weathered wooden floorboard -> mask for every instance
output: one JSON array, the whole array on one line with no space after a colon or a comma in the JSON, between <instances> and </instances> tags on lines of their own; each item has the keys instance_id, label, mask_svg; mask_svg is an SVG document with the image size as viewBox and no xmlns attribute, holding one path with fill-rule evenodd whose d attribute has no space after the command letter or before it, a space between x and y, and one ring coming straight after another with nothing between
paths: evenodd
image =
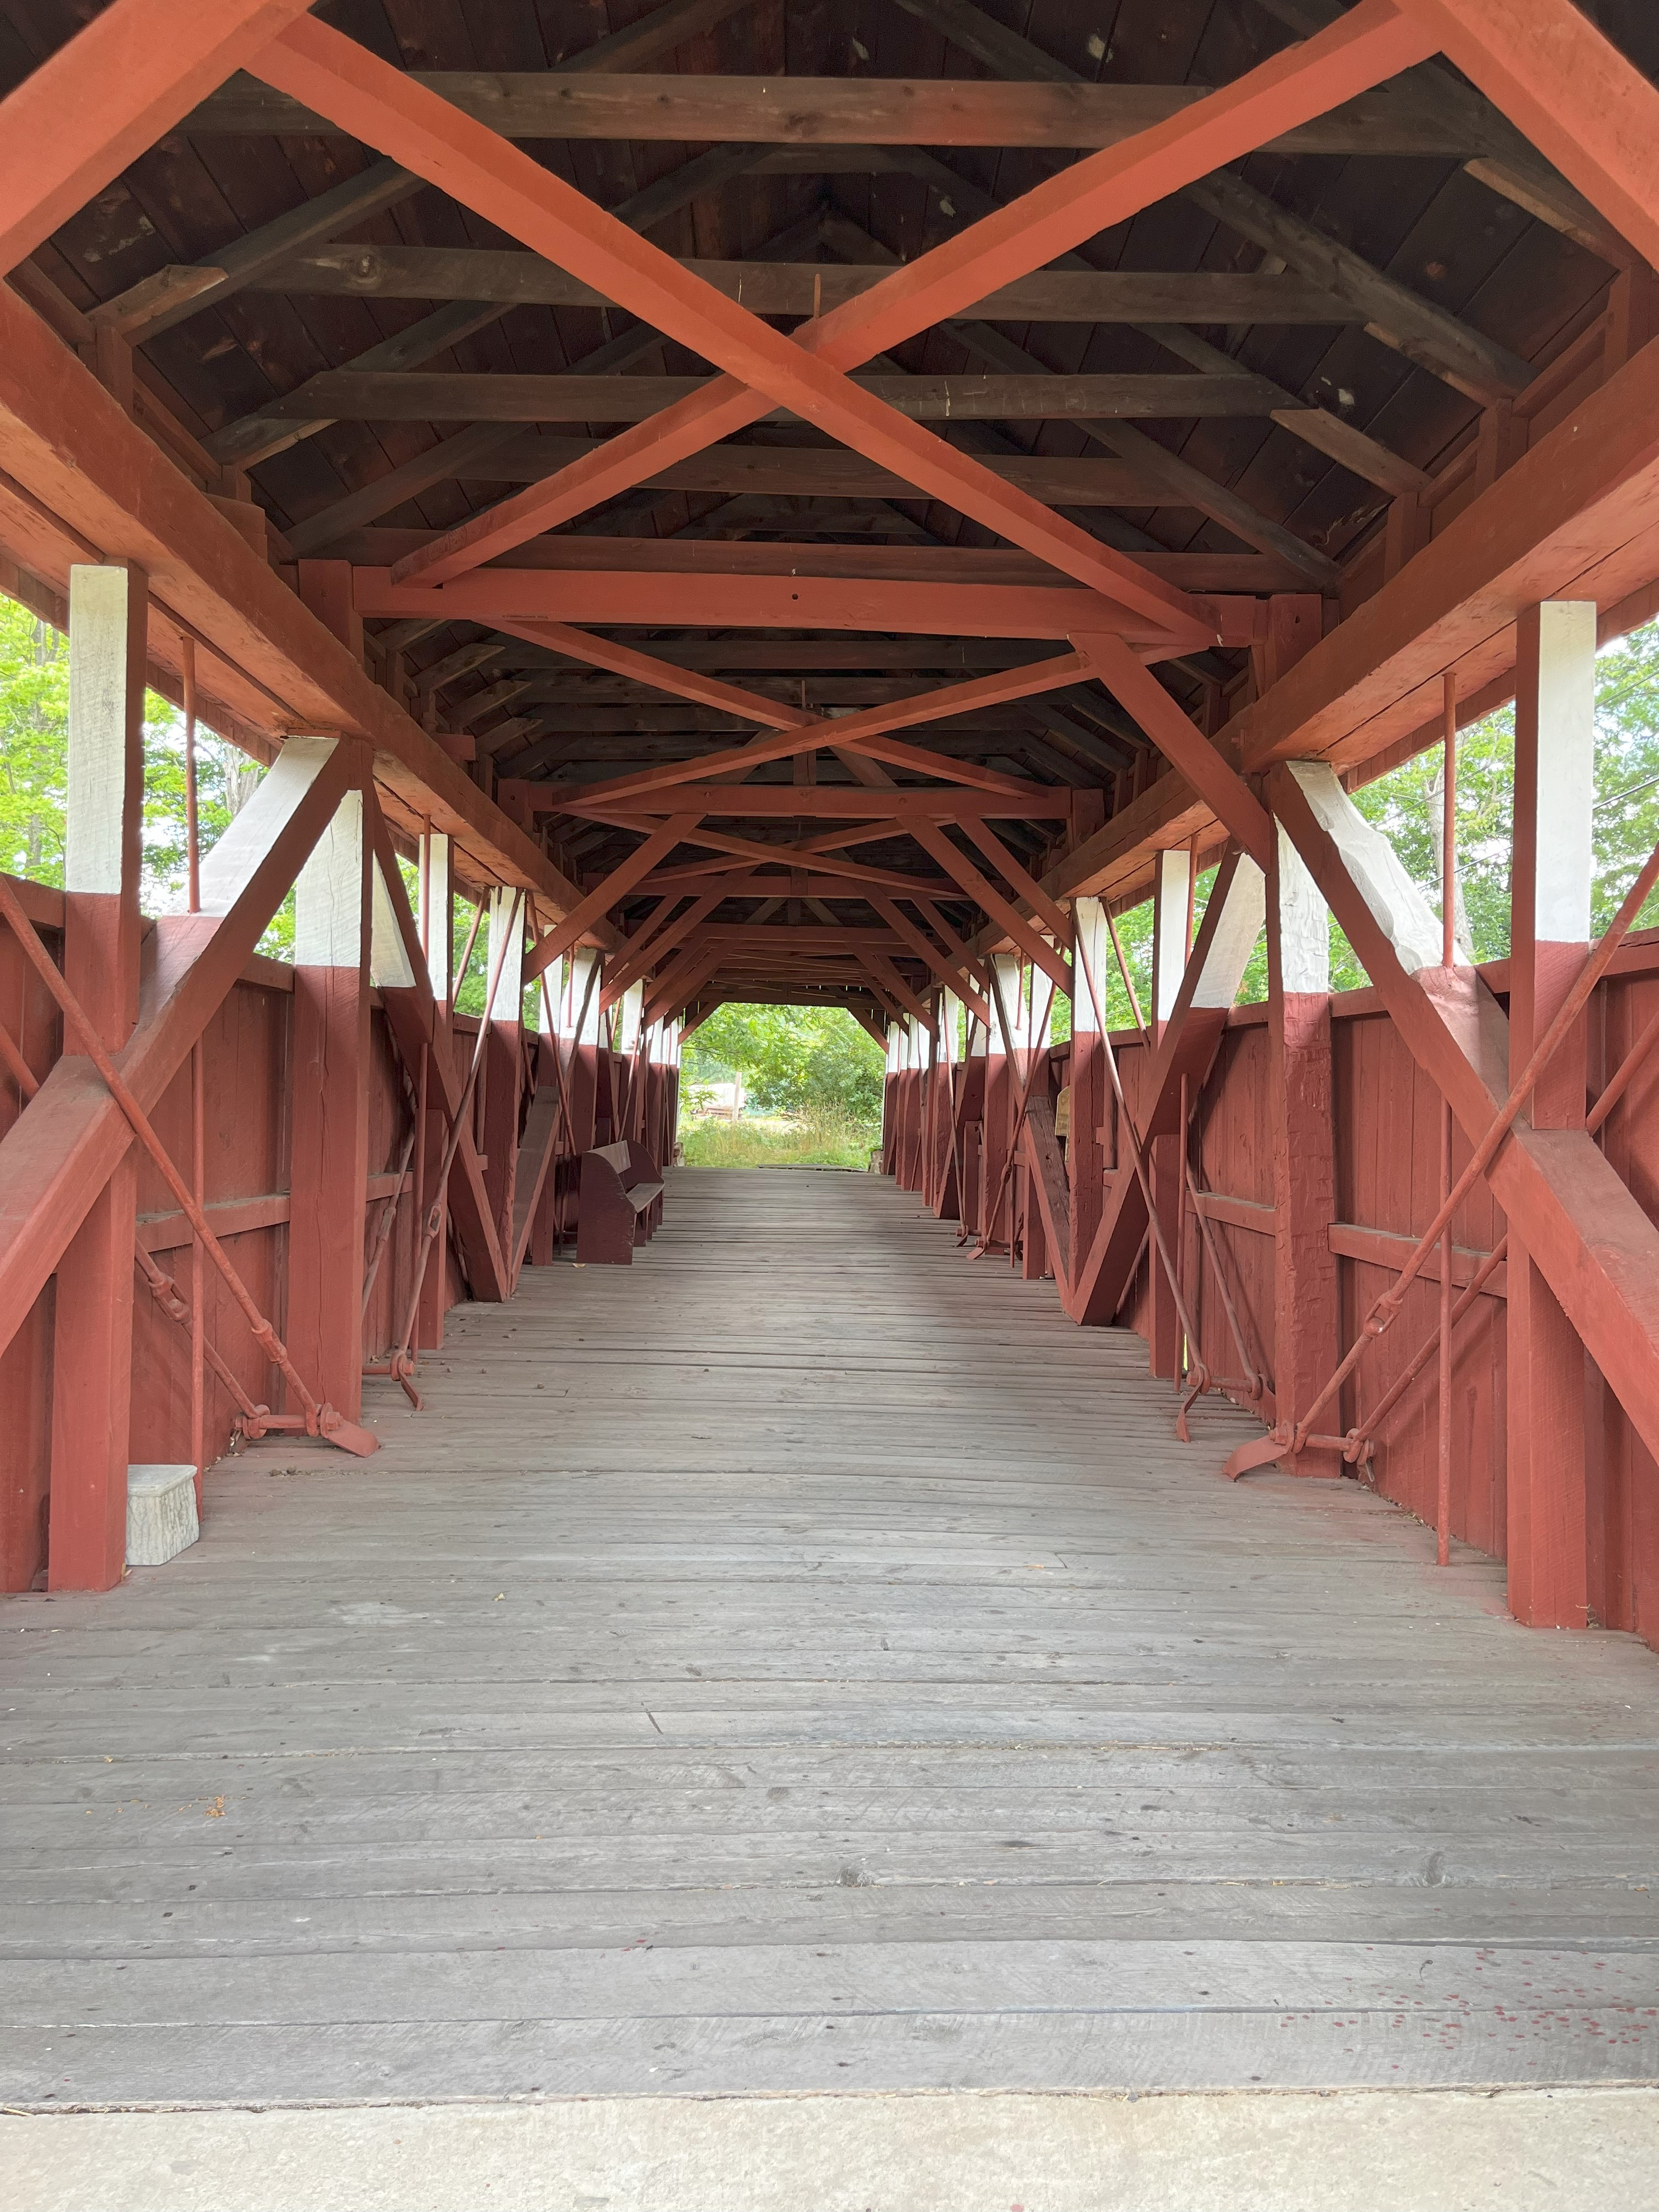
<instances>
[{"instance_id":1,"label":"weathered wooden floorboard","mask_svg":"<svg viewBox=\"0 0 1659 2212\"><path fill-rule=\"evenodd\" d=\"M274 1440L210 1477L202 1544L106 1597L21 1598L0 1613L0 2099L23 2104L818 2087L1505 2082L1659 2077L1659 1670L1631 1638L1529 1635L1502 1614L1502 1568L1471 1552L1437 1573L1430 1534L1356 1485L1217 1480L1249 1419L1206 1401L1183 1448L1138 1338L1066 1324L1051 1289L964 1255L911 1196L858 1175L676 1171L662 1231L629 1269L531 1269L512 1304L456 1310L417 1419L388 1390L370 1407L385 1449L367 1465Z\"/></svg>"}]
</instances>

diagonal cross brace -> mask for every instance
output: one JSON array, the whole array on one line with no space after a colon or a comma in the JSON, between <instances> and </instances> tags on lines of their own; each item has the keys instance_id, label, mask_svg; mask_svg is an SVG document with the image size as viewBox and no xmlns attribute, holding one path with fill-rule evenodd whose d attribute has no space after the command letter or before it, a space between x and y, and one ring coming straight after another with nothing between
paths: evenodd
<instances>
[{"instance_id":1,"label":"diagonal cross brace","mask_svg":"<svg viewBox=\"0 0 1659 2212\"><path fill-rule=\"evenodd\" d=\"M1254 859L1234 849L1223 860L1170 1017L1150 1053L1150 1064L1136 1118L1139 1146L1178 1132L1182 1081L1194 1094L1206 1076L1225 1029L1227 1018L1266 918L1266 878ZM1072 1285L1068 1311L1079 1322L1109 1323L1128 1288L1149 1224L1145 1192L1135 1172L1121 1165L1094 1238Z\"/></svg>"},{"instance_id":2,"label":"diagonal cross brace","mask_svg":"<svg viewBox=\"0 0 1659 2212\"><path fill-rule=\"evenodd\" d=\"M1281 764L1268 787L1273 807L1363 963L1413 1058L1438 1086L1471 1143L1478 1144L1503 1104L1509 1085L1507 1020L1494 997L1474 970L1440 968L1440 924L1382 836L1358 813L1328 763ZM1521 1116L1487 1172L1493 1194L1649 1450L1659 1455L1659 1231L1585 1129L1535 1129Z\"/></svg>"},{"instance_id":3,"label":"diagonal cross brace","mask_svg":"<svg viewBox=\"0 0 1659 2212\"><path fill-rule=\"evenodd\" d=\"M137 1026L113 1060L139 1107L151 1114L240 975L312 849L333 818L340 800L358 781L357 747L328 739L293 738L201 866L202 912L161 922L155 967L143 985ZM0 1145L0 1350L9 1344L135 1137L124 1112L86 1057L69 1053L59 1060Z\"/></svg>"},{"instance_id":4,"label":"diagonal cross brace","mask_svg":"<svg viewBox=\"0 0 1659 2212\"><path fill-rule=\"evenodd\" d=\"M377 977L388 1022L406 1068L417 1068L422 1047L426 1045L433 1100L452 1126L460 1108L462 1084L439 1025L437 1007L400 868L381 811L377 804L365 810L377 865L376 918L383 913L406 963L397 981ZM449 1176L447 1199L470 1289L480 1301L500 1302L512 1295L512 1268L501 1246L470 1123L464 1128Z\"/></svg>"},{"instance_id":5,"label":"diagonal cross brace","mask_svg":"<svg viewBox=\"0 0 1659 2212\"><path fill-rule=\"evenodd\" d=\"M260 57L260 74L419 173L664 332L689 344L727 373L714 390L672 409L415 556L400 574L440 583L625 489L644 474L714 442L780 404L1139 615L1202 632L1204 623L1193 603L957 452L851 384L846 372L1200 175L1423 58L1428 40L1386 0L1364 0L1350 15L1169 122L1081 162L831 313L787 337L623 228L504 141L348 40L313 21L295 26Z\"/></svg>"}]
</instances>

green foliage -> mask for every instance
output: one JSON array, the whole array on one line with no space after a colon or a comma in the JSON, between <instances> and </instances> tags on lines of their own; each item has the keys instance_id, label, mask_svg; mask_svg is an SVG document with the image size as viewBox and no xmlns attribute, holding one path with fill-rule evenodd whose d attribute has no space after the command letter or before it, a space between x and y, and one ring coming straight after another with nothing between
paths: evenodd
<instances>
[{"instance_id":1,"label":"green foliage","mask_svg":"<svg viewBox=\"0 0 1659 2212\"><path fill-rule=\"evenodd\" d=\"M1639 868L1659 840L1659 623L1656 622L1601 655L1597 664L1593 929L1606 929ZM1505 707L1460 732L1457 751L1456 832L1460 938L1481 962L1504 958L1509 951L1515 731L1513 710ZM1443 748L1437 745L1353 793L1357 810L1388 835L1403 865L1439 912ZM1152 908L1150 901L1119 919L1118 927L1144 1006L1150 988ZM1332 988L1337 991L1361 988L1369 980L1334 918L1330 924ZM1266 935L1255 948L1238 995L1241 1004L1267 999ZM1113 963L1109 963L1113 1026L1129 1024L1128 1007ZM1659 890L1644 905L1638 927L1659 927ZM1194 911L1200 918L1214 872L1201 877Z\"/></svg>"},{"instance_id":2,"label":"green foliage","mask_svg":"<svg viewBox=\"0 0 1659 2212\"><path fill-rule=\"evenodd\" d=\"M9 873L56 885L63 879L69 701L68 639L15 602L0 597L0 864ZM185 731L182 716L167 702L151 692L146 698L142 902L147 913L178 911L185 905L187 884ZM198 840L205 854L257 786L263 771L239 750L208 731L198 729ZM284 941L278 917L264 948ZM284 942L291 946L291 908Z\"/></svg>"},{"instance_id":3,"label":"green foliage","mask_svg":"<svg viewBox=\"0 0 1659 2212\"><path fill-rule=\"evenodd\" d=\"M0 867L16 876L57 884L62 881L68 696L67 640L11 600L0 599Z\"/></svg>"},{"instance_id":4,"label":"green foliage","mask_svg":"<svg viewBox=\"0 0 1659 2212\"><path fill-rule=\"evenodd\" d=\"M809 1108L799 1121L785 1125L729 1121L714 1117L688 1120L682 1123L681 1140L684 1160L690 1166L727 1168L823 1166L865 1170L872 1150L879 1141L879 1124L862 1121L830 1105Z\"/></svg>"},{"instance_id":5,"label":"green foliage","mask_svg":"<svg viewBox=\"0 0 1659 2212\"><path fill-rule=\"evenodd\" d=\"M1659 841L1659 623L1653 623L1602 655L1599 660L1596 707L1596 800L1594 817L1595 870L1592 927L1599 933L1609 924L1639 868ZM1659 925L1659 895L1648 899L1636 925L1645 928Z\"/></svg>"},{"instance_id":6,"label":"green foliage","mask_svg":"<svg viewBox=\"0 0 1659 2212\"><path fill-rule=\"evenodd\" d=\"M884 1065L883 1052L846 1010L729 1004L720 1007L686 1042L684 1068L688 1083L716 1080L740 1072L749 1095L758 1106L792 1114L834 1109L858 1125L879 1122Z\"/></svg>"},{"instance_id":7,"label":"green foliage","mask_svg":"<svg viewBox=\"0 0 1659 2212\"><path fill-rule=\"evenodd\" d=\"M1659 840L1659 623L1650 623L1600 656L1596 670L1593 930L1607 928L1639 868ZM1503 958L1509 951L1509 909L1514 782L1514 715L1505 708L1461 732L1457 750L1456 833L1461 933L1481 961ZM1436 747L1354 794L1358 810L1388 833L1406 867L1439 909L1443 748ZM1333 978L1334 988L1352 988L1365 978L1333 924ZM1659 927L1659 892L1647 901L1637 927Z\"/></svg>"}]
</instances>

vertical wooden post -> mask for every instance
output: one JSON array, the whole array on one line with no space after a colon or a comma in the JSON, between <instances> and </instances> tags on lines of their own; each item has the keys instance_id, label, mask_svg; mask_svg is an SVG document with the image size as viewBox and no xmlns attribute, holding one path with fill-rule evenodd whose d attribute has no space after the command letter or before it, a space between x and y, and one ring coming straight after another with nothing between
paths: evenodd
<instances>
[{"instance_id":1,"label":"vertical wooden post","mask_svg":"<svg viewBox=\"0 0 1659 2212\"><path fill-rule=\"evenodd\" d=\"M1013 1204L1005 1170L1009 1152L1014 1088L1014 1067L1019 1032L1022 964L1017 956L996 952L990 960L996 983L990 995L991 1019L986 1062L981 1164L982 1188L980 1232L983 1243L1012 1245Z\"/></svg>"},{"instance_id":2,"label":"vertical wooden post","mask_svg":"<svg viewBox=\"0 0 1659 2212\"><path fill-rule=\"evenodd\" d=\"M1187 961L1193 884L1192 855L1184 847L1158 853L1154 879L1154 928L1149 1049L1153 1051L1176 1004ZM1149 1365L1153 1375L1175 1378L1180 1371L1182 1355L1180 1316L1174 1295L1164 1268L1149 1255ZM1148 1149L1153 1202L1168 1236L1173 1240L1181 1205L1180 1194L1186 1138L1184 1131L1154 1139Z\"/></svg>"},{"instance_id":3,"label":"vertical wooden post","mask_svg":"<svg viewBox=\"0 0 1659 2212\"><path fill-rule=\"evenodd\" d=\"M1274 1200L1276 1209L1273 1371L1278 1418L1294 1420L1313 1401L1339 1362L1337 1265L1328 1238L1335 1208L1328 910L1289 837L1275 824L1274 857L1267 887L1267 916L1269 988L1269 1122L1273 1137ZM1342 1471L1339 1455L1310 1449L1285 1465L1299 1474L1334 1478Z\"/></svg>"},{"instance_id":4,"label":"vertical wooden post","mask_svg":"<svg viewBox=\"0 0 1659 2212\"><path fill-rule=\"evenodd\" d=\"M890 1020L886 1026L886 1051L884 1081L881 1152L881 1172L889 1177L894 1175L897 1145L902 1030L897 1023Z\"/></svg>"},{"instance_id":5,"label":"vertical wooden post","mask_svg":"<svg viewBox=\"0 0 1659 2212\"><path fill-rule=\"evenodd\" d=\"M454 892L453 842L446 833L428 831L422 842L420 929L434 1005L434 1034L429 1050L452 1072L454 1066L450 1019L454 981ZM427 1265L419 1300L411 1348L418 1351L441 1348L447 1306L447 1223L441 1228ZM428 1078L419 1148L417 1185L427 1208L435 1200L447 1215L447 1194L434 1189L446 1146L447 1127L439 1103L440 1085Z\"/></svg>"},{"instance_id":6,"label":"vertical wooden post","mask_svg":"<svg viewBox=\"0 0 1659 2212\"><path fill-rule=\"evenodd\" d=\"M959 1033L963 1004L956 994L945 988L941 994L939 1018L939 1079L934 1087L933 1207L938 1218L950 1220L959 1219L961 1210L955 1146L955 1110L961 1054Z\"/></svg>"},{"instance_id":7,"label":"vertical wooden post","mask_svg":"<svg viewBox=\"0 0 1659 2212\"><path fill-rule=\"evenodd\" d=\"M1449 1217L1441 1239L1437 1366L1437 1560L1441 1566L1449 1565L1452 1504L1453 1408L1453 1316L1454 1222ZM1449 669L1443 674L1443 750L1441 850L1442 966L1449 971L1456 959L1457 864L1455 811L1457 770L1456 678ZM1443 1206L1453 1188L1454 1118L1449 1098L1442 1098L1440 1201Z\"/></svg>"},{"instance_id":8,"label":"vertical wooden post","mask_svg":"<svg viewBox=\"0 0 1659 2212\"><path fill-rule=\"evenodd\" d=\"M362 617L355 612L351 562L342 560L301 559L297 565L298 593L303 604L343 643L361 664L363 655L363 629Z\"/></svg>"},{"instance_id":9,"label":"vertical wooden post","mask_svg":"<svg viewBox=\"0 0 1659 2212\"><path fill-rule=\"evenodd\" d=\"M927 1116L929 1113L929 1094L933 1089L933 1030L923 1014L914 1012L906 1025L909 1031L909 1139L906 1139L909 1155L905 1162L905 1190L913 1190L927 1200Z\"/></svg>"},{"instance_id":10,"label":"vertical wooden post","mask_svg":"<svg viewBox=\"0 0 1659 2212\"><path fill-rule=\"evenodd\" d=\"M295 889L292 1140L286 1337L296 1365L313 1391L353 1421L359 1418L362 1385L362 1301L368 1171L371 872L366 865L362 793L349 792L300 873Z\"/></svg>"},{"instance_id":11,"label":"vertical wooden post","mask_svg":"<svg viewBox=\"0 0 1659 2212\"><path fill-rule=\"evenodd\" d=\"M982 1232L984 1197L982 1157L986 1088L989 1063L990 1038L986 1025L975 1019L971 1027L963 1066L957 1079L962 1087L961 1137L958 1177L961 1237Z\"/></svg>"},{"instance_id":12,"label":"vertical wooden post","mask_svg":"<svg viewBox=\"0 0 1659 2212\"><path fill-rule=\"evenodd\" d=\"M683 1024L678 1018L663 1024L662 1061L664 1078L664 1100L663 1104L664 1149L661 1163L665 1167L671 1162L678 1142L680 1075Z\"/></svg>"},{"instance_id":13,"label":"vertical wooden post","mask_svg":"<svg viewBox=\"0 0 1659 2212\"><path fill-rule=\"evenodd\" d=\"M198 1521L202 1508L206 1443L206 1333L207 1304L219 1279L210 1267L200 1237L192 1236L191 1289L191 1457L194 1466ZM198 1204L204 1208L207 1203L205 1156L206 1135L205 1040L204 1036L192 1048L190 1061L191 1095L191 1193Z\"/></svg>"},{"instance_id":14,"label":"vertical wooden post","mask_svg":"<svg viewBox=\"0 0 1659 2212\"><path fill-rule=\"evenodd\" d=\"M578 946L569 956L569 985L564 1019L569 1041L568 1100L571 1115L574 1152L578 1155L592 1148L596 1141L599 1101L599 1060L600 1047L601 955L592 947ZM572 1208L566 1218L573 1223L575 1184L572 1183Z\"/></svg>"},{"instance_id":15,"label":"vertical wooden post","mask_svg":"<svg viewBox=\"0 0 1659 2212\"><path fill-rule=\"evenodd\" d=\"M64 973L107 1047L125 1045L137 1020L140 942L139 890L148 592L143 573L125 565L72 567L70 597L70 698L64 880ZM138 1152L131 1146L59 1261L56 1278L48 1579L51 1589L104 1589L119 1583L125 1568Z\"/></svg>"},{"instance_id":16,"label":"vertical wooden post","mask_svg":"<svg viewBox=\"0 0 1659 2212\"><path fill-rule=\"evenodd\" d=\"M557 1024L567 962L561 955L539 976L535 1000L537 1019L537 1090L553 1090L557 1097L564 1096L564 1066ZM558 1160L568 1153L571 1133L562 1116L556 1126L553 1164L544 1181L537 1208L526 1257L532 1266L546 1266L552 1261L556 1228Z\"/></svg>"},{"instance_id":17,"label":"vertical wooden post","mask_svg":"<svg viewBox=\"0 0 1659 2212\"><path fill-rule=\"evenodd\" d=\"M487 1081L482 1146L487 1158L485 1182L498 1229L505 1243L510 1237L512 1202L516 1170L523 1064L522 1016L525 903L522 893L512 888L498 888L490 893L487 975L499 972L494 1001L488 1010Z\"/></svg>"},{"instance_id":18,"label":"vertical wooden post","mask_svg":"<svg viewBox=\"0 0 1659 2212\"><path fill-rule=\"evenodd\" d=\"M1030 974L1030 1005L1024 1008L1020 1019L1022 1046L1018 1066L1018 1085L1012 1105L1017 1113L1019 1094L1029 1079L1034 1083L1033 1097L1048 1097L1045 1079L1033 1075L1033 1061L1048 1051L1051 1035L1054 994L1048 990L1048 979L1035 970ZM1050 1270L1051 1263L1042 1212L1034 1193L1032 1171L1024 1157L1024 1148L1022 1141L1015 1174L1023 1225L1021 1234L1021 1276L1024 1280L1042 1280Z\"/></svg>"},{"instance_id":19,"label":"vertical wooden post","mask_svg":"<svg viewBox=\"0 0 1659 2212\"><path fill-rule=\"evenodd\" d=\"M1524 610L1517 623L1514 842L1511 886L1510 1066L1518 1069L1555 1013L1585 957L1591 927L1595 605L1563 602ZM1507 1533L1510 1609L1527 1625L1582 1629L1588 1624L1589 1599L1586 1510L1586 1365L1582 1345L1511 1223L1508 1277ZM1586 1115L1587 1033L1582 1021L1571 1032L1533 1093L1529 1114L1535 1127L1582 1127Z\"/></svg>"},{"instance_id":20,"label":"vertical wooden post","mask_svg":"<svg viewBox=\"0 0 1659 2212\"><path fill-rule=\"evenodd\" d=\"M1076 981L1072 1000L1073 1038L1070 1078L1070 1119L1066 1150L1072 1231L1068 1276L1073 1281L1091 1249L1103 1212L1106 1176L1111 1165L1103 1138L1114 1114L1105 1059L1106 1042L1097 1030L1094 1005L1085 975L1091 979L1104 1012L1111 960L1104 903L1091 896L1073 900L1073 971Z\"/></svg>"}]
</instances>

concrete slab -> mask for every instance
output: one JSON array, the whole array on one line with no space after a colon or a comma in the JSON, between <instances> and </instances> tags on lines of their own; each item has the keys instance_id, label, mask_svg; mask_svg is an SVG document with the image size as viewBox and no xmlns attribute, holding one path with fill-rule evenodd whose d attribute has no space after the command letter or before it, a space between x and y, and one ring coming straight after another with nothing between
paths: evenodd
<instances>
[{"instance_id":1,"label":"concrete slab","mask_svg":"<svg viewBox=\"0 0 1659 2212\"><path fill-rule=\"evenodd\" d=\"M1659 2089L1635 2087L1507 2092L1230 2093L1207 2096L966 2094L709 2099L600 2098L517 2104L0 2116L0 2199L14 2212L476 2212L491 2206L522 2212L1648 2212L1659 2204Z\"/></svg>"}]
</instances>

